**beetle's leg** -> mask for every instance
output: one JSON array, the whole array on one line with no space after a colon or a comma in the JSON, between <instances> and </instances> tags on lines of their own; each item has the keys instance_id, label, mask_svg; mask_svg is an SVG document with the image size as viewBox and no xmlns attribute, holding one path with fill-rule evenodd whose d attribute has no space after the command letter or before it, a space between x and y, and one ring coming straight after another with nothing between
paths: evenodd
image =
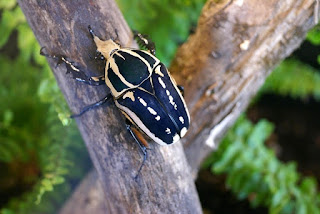
<instances>
[{"instance_id":1,"label":"beetle's leg","mask_svg":"<svg viewBox=\"0 0 320 214\"><path fill-rule=\"evenodd\" d=\"M140 33L134 30L133 33L134 33L134 37L137 41L139 45L144 47L148 49L148 50L151 54L155 55L155 51L156 52L154 41L153 43L150 38L146 35Z\"/></svg>"},{"instance_id":2,"label":"beetle's leg","mask_svg":"<svg viewBox=\"0 0 320 214\"><path fill-rule=\"evenodd\" d=\"M71 73L74 79L75 79L78 81L83 82L90 85L96 86L105 84L105 79L104 75L103 75L96 77L90 77L88 76L82 71L72 62L66 59L67 58L61 55L51 55L44 52L45 48L46 47L42 47L40 51L40 54L44 56L58 60L57 66L62 63L64 62L66 66L67 70L66 74L67 73Z\"/></svg>"},{"instance_id":3,"label":"beetle's leg","mask_svg":"<svg viewBox=\"0 0 320 214\"><path fill-rule=\"evenodd\" d=\"M180 85L177 85L177 87L184 98L184 87Z\"/></svg>"},{"instance_id":4,"label":"beetle's leg","mask_svg":"<svg viewBox=\"0 0 320 214\"><path fill-rule=\"evenodd\" d=\"M148 145L146 141L143 137L141 133L135 128L133 127L131 122L127 119L126 120L126 127L129 132L134 139L137 144L138 144L139 148L143 154L143 160L141 164L135 177L134 177L136 180L141 171L143 166L144 166L145 162L147 158L147 147Z\"/></svg>"},{"instance_id":5,"label":"beetle's leg","mask_svg":"<svg viewBox=\"0 0 320 214\"><path fill-rule=\"evenodd\" d=\"M108 95L99 101L83 108L79 114L75 114L70 116L72 118L78 117L82 115L89 110L90 110L99 106L100 106L106 102L110 99L112 98L112 96L110 92Z\"/></svg>"}]
</instances>

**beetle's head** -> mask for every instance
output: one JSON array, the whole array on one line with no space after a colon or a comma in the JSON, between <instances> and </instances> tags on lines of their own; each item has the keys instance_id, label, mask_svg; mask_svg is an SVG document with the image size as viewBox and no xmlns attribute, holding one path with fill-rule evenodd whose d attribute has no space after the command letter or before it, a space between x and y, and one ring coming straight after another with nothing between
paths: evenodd
<instances>
[{"instance_id":1,"label":"beetle's head","mask_svg":"<svg viewBox=\"0 0 320 214\"><path fill-rule=\"evenodd\" d=\"M112 40L111 39L104 41L100 40L97 36L94 36L94 41L97 47L97 51L98 51L108 60L113 53L115 51L121 48L120 47L120 46Z\"/></svg>"}]
</instances>

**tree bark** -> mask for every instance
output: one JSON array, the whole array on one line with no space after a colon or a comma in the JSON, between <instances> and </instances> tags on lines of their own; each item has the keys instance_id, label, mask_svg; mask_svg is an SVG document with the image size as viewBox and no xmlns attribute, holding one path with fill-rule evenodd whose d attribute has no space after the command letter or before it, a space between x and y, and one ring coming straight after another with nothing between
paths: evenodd
<instances>
[{"instance_id":1,"label":"tree bark","mask_svg":"<svg viewBox=\"0 0 320 214\"><path fill-rule=\"evenodd\" d=\"M178 83L185 86L185 96L191 115L191 126L186 136L182 141L185 153L194 178L203 159L218 146L219 141L241 112L245 110L250 100L256 93L274 67L300 45L306 33L314 24L314 18L319 16L319 11L315 10L316 0L288 0L284 1L268 0L241 0L219 1L209 0L203 9L195 34L179 49L170 69ZM108 212L134 211L145 213L153 212L180 213L195 213L200 212L199 204L181 145L162 147L153 145L146 165L137 184L131 179L139 164L140 157L135 146L123 127L121 117L114 105L109 107L90 112L77 121L99 175L106 199ZM103 8L114 6L113 2L103 4L99 1L91 8L83 4L79 12L69 8L71 4L61 6L53 5L57 9L51 8L43 9L48 4L32 7L28 4L35 5L34 1L21 1L20 3L41 45L46 46L54 53L62 53L84 65L88 65L88 70L95 70L92 62L88 61L87 52L94 53L94 46L85 31L86 25L94 23L100 24L92 27L107 39L106 33L111 34L116 26L123 45L130 43L130 33L119 12L106 12ZM92 89L74 82L61 73L65 69L58 69L55 73L72 111L76 112L84 105L95 101L99 95L106 94L107 88ZM45 11L47 21L36 27L36 18L31 19L32 9L43 15ZM62 11L65 17L58 21L54 14L61 14ZM113 18L113 13L117 14L117 19ZM52 38L42 38L49 34ZM77 202L77 206L87 206ZM121 205L109 205L113 202ZM177 194L174 190L183 192ZM172 199L171 193L175 193Z\"/></svg>"},{"instance_id":2,"label":"tree bark","mask_svg":"<svg viewBox=\"0 0 320 214\"><path fill-rule=\"evenodd\" d=\"M185 91L185 98L189 108L192 120L191 126L183 141L186 156L195 177L199 167L204 158L217 147L224 134L235 121L239 114L245 110L251 99L257 92L274 67L297 48L304 39L308 30L316 24L314 18L318 13L315 0L288 0L284 1L272 0L228 0L218 1L211 0L206 3L200 16L197 29L194 35L190 36L189 40L179 49L170 69L178 83L184 81Z\"/></svg>"},{"instance_id":3,"label":"tree bark","mask_svg":"<svg viewBox=\"0 0 320 214\"><path fill-rule=\"evenodd\" d=\"M107 213L201 213L201 207L189 167L184 154L182 143L177 143L171 146L162 147L150 142L149 156L137 180L134 178L142 161L142 156L137 146L125 127L124 119L115 105L111 104L105 107L93 110L88 112L76 120L81 133L98 174L105 197L104 201ZM99 37L104 39L117 38L124 46L132 46L132 34L113 0L105 0L89 1L85 0L55 1L20 0L19 4L25 15L40 45L45 47L52 54L62 54L75 62L90 75L100 75L105 71L90 59L90 54L94 56L96 48L87 30L87 25L91 26ZM70 107L71 111L77 113L81 108L99 100L109 92L106 86L98 87L92 87L80 83L67 76L65 66L56 66L57 61L53 59L48 59L50 65L61 89Z\"/></svg>"},{"instance_id":4,"label":"tree bark","mask_svg":"<svg viewBox=\"0 0 320 214\"><path fill-rule=\"evenodd\" d=\"M79 185L82 188L77 188L74 192L72 198L71 196L60 211L61 214L80 214L82 213L87 214L101 214L106 213L105 200L105 196L102 190L102 186L97 175L96 170L92 169Z\"/></svg>"}]
</instances>

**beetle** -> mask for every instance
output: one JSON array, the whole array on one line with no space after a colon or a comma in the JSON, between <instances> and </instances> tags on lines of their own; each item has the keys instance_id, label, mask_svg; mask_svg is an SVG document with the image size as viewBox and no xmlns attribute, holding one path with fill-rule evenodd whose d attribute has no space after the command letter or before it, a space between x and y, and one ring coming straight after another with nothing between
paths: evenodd
<instances>
[{"instance_id":1,"label":"beetle","mask_svg":"<svg viewBox=\"0 0 320 214\"><path fill-rule=\"evenodd\" d=\"M91 85L99 85L106 84L112 92L98 102L86 107L78 114L73 115L70 117L76 117L80 116L87 111L101 105L111 99L126 118L126 126L128 130L138 144L144 155L143 161L138 171L139 173L146 159L148 143L143 138L140 131L159 144L164 145L172 144L179 141L186 133L189 127L190 121L190 116L185 102L179 87L171 76L165 65L155 56L155 48L154 43L145 36L137 32L133 35L141 45L148 49L146 50L135 49L122 47L116 42L110 39L104 41L97 37L89 25L88 27L89 31L94 41L97 48L97 54L95 58L101 59L105 61L105 72L103 76L95 77L87 76L84 72L63 56L45 54L42 47L40 53L45 56L57 59L61 62L65 63L67 67L67 73L71 73L76 80Z\"/></svg>"}]
</instances>

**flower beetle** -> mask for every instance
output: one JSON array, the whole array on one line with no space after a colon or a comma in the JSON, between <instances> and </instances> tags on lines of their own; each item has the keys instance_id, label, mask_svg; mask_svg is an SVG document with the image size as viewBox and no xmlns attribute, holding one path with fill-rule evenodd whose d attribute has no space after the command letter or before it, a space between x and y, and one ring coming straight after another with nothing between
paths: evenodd
<instances>
[{"instance_id":1,"label":"flower beetle","mask_svg":"<svg viewBox=\"0 0 320 214\"><path fill-rule=\"evenodd\" d=\"M101 105L112 98L115 104L125 116L127 120L127 128L138 144L144 155L144 160L140 167L139 172L146 159L147 152L146 148L148 145L145 140L141 138L139 131L145 134L158 144L162 145L166 145L174 143L180 140L186 133L189 127L190 119L189 113L183 97L178 86L170 75L165 65L160 62L155 56L155 51L154 44L143 35L135 32L135 37L139 43L146 47L149 51L129 48L123 48L111 39L103 41L96 36L89 25L89 31L97 47L97 53L106 63L104 76L92 77L88 76L65 57L45 54L42 49L41 54L65 62L67 67L67 72L71 72L74 78L79 81L92 85L97 85L106 84L112 92L98 102L86 107L78 114L71 117L76 117L91 109Z\"/></svg>"}]
</instances>

